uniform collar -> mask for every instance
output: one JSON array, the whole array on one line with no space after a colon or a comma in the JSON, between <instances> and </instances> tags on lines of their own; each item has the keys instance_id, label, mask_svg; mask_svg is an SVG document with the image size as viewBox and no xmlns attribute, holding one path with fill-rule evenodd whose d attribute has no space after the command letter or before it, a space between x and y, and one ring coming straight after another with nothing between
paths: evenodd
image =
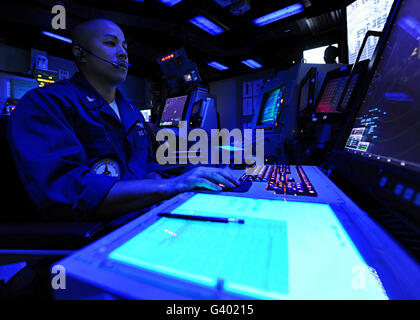
<instances>
[{"instance_id":1,"label":"uniform collar","mask_svg":"<svg viewBox=\"0 0 420 320\"><path fill-rule=\"evenodd\" d=\"M135 112L134 108L125 98L121 93L119 90L117 90L115 100L119 108L121 120L126 133L127 133L134 124L139 121L139 118L138 113ZM109 106L108 104L108 108L111 109Z\"/></svg>"},{"instance_id":2,"label":"uniform collar","mask_svg":"<svg viewBox=\"0 0 420 320\"><path fill-rule=\"evenodd\" d=\"M85 104L89 109L94 110L99 109L101 113L105 114L113 118L121 125L121 123L117 116L108 103L96 90L79 71L70 80L74 83L80 91L83 100ZM119 108L121 120L126 133L138 119L138 115L128 101L124 97L117 87L116 93L115 100Z\"/></svg>"}]
</instances>

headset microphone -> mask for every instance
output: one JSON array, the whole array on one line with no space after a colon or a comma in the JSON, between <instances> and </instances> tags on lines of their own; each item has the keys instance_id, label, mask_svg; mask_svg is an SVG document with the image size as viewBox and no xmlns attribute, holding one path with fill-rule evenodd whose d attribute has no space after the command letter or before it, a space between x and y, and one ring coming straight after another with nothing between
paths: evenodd
<instances>
[{"instance_id":1,"label":"headset microphone","mask_svg":"<svg viewBox=\"0 0 420 320\"><path fill-rule=\"evenodd\" d=\"M121 67L118 63L113 62L103 58L95 54L89 49L79 44L78 46L84 50L88 53L101 60L110 64L114 67L118 69L122 68ZM127 63L127 67L128 67L132 64Z\"/></svg>"}]
</instances>

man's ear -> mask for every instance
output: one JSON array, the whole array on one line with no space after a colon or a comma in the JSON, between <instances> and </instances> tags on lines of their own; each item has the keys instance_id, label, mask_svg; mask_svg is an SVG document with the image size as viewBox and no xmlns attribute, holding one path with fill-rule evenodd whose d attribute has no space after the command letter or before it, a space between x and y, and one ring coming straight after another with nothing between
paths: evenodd
<instances>
[{"instance_id":1,"label":"man's ear","mask_svg":"<svg viewBox=\"0 0 420 320\"><path fill-rule=\"evenodd\" d=\"M72 49L72 51L76 61L80 63L82 63L86 62L85 56L86 56L85 52L84 51L80 46L76 45L74 45Z\"/></svg>"}]
</instances>

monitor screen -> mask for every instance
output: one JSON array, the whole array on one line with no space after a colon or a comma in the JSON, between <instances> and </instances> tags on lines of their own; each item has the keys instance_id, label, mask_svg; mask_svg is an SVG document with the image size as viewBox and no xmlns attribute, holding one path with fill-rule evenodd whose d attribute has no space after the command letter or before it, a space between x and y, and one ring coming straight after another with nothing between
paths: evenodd
<instances>
[{"instance_id":1,"label":"monitor screen","mask_svg":"<svg viewBox=\"0 0 420 320\"><path fill-rule=\"evenodd\" d=\"M181 96L168 98L167 97L165 104L162 114L160 122L160 126L177 126L182 119L188 95Z\"/></svg>"},{"instance_id":2,"label":"monitor screen","mask_svg":"<svg viewBox=\"0 0 420 320\"><path fill-rule=\"evenodd\" d=\"M346 15L347 13L347 28L348 50L348 64L354 64L366 33L368 30L377 31L382 31L386 21L394 0L358 0L347 6ZM360 60L370 59L376 47L378 40L376 37L370 37L367 42Z\"/></svg>"},{"instance_id":3,"label":"monitor screen","mask_svg":"<svg viewBox=\"0 0 420 320\"><path fill-rule=\"evenodd\" d=\"M420 11L416 0L407 0L402 2L399 12L394 21L391 32L378 62L371 81L361 105L345 145L345 149L358 154L362 154L372 159L420 171L420 91L417 86L420 81L420 53L419 49L420 27Z\"/></svg>"},{"instance_id":4,"label":"monitor screen","mask_svg":"<svg viewBox=\"0 0 420 320\"><path fill-rule=\"evenodd\" d=\"M283 103L285 87L283 84L282 86L272 90L264 93L261 105L259 117L257 125L273 125L277 120L280 109L280 105Z\"/></svg>"},{"instance_id":5,"label":"monitor screen","mask_svg":"<svg viewBox=\"0 0 420 320\"><path fill-rule=\"evenodd\" d=\"M347 75L340 77L327 79L324 81L328 81L324 84L324 89L321 93L321 95L318 100L318 103L316 109L316 113L338 113L337 109L341 97L345 88L347 80L348 80L349 76Z\"/></svg>"},{"instance_id":6,"label":"monitor screen","mask_svg":"<svg viewBox=\"0 0 420 320\"><path fill-rule=\"evenodd\" d=\"M34 79L12 79L10 80L11 88L11 98L16 99L20 99L29 91L39 86L37 81Z\"/></svg>"}]
</instances>

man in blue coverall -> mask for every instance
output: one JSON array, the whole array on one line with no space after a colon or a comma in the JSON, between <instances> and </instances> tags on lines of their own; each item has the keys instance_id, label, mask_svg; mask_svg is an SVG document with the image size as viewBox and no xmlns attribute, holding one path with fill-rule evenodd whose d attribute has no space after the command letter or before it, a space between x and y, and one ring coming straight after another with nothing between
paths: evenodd
<instances>
[{"instance_id":1,"label":"man in blue coverall","mask_svg":"<svg viewBox=\"0 0 420 320\"><path fill-rule=\"evenodd\" d=\"M128 60L126 42L122 30L113 22L101 18L79 24L73 31L73 52L79 72L70 79L32 90L23 97L12 114L8 129L9 141L19 174L29 195L46 218L58 220L112 220L124 214L138 211L182 192L190 191L197 187L220 191L219 183L231 187L238 183L228 169L197 167L177 177L163 180L151 149L151 140L145 128L145 122L140 112L128 102L116 87L127 78Z\"/></svg>"}]
</instances>

